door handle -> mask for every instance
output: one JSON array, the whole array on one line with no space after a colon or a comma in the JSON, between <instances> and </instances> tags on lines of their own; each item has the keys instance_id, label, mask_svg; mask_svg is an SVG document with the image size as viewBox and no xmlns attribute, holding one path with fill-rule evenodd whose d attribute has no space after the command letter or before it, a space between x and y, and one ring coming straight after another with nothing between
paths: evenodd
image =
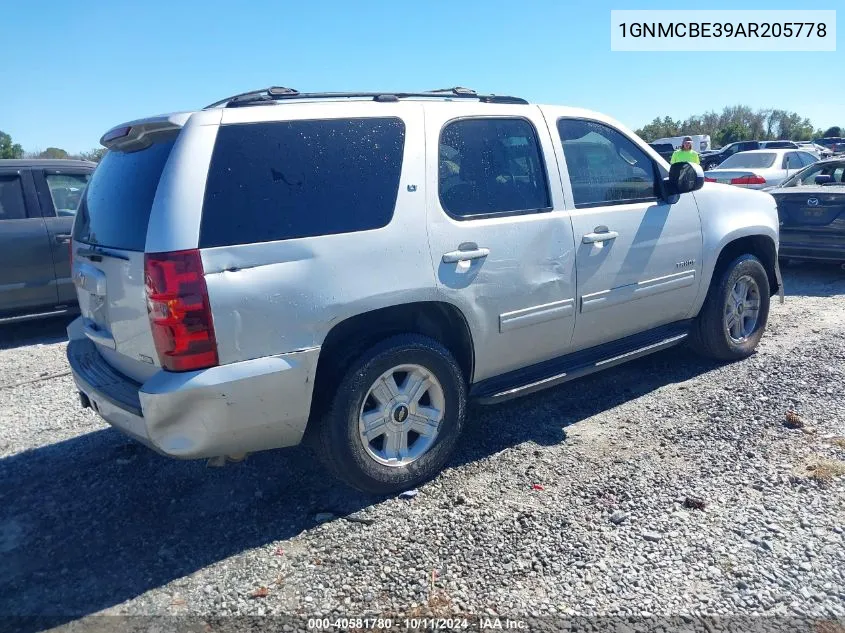
<instances>
[{"instance_id":1,"label":"door handle","mask_svg":"<svg viewBox=\"0 0 845 633\"><path fill-rule=\"evenodd\" d=\"M442 263L455 263L468 260L482 259L488 256L491 251L487 248L477 248L465 250L456 250L443 254L442 259Z\"/></svg>"},{"instance_id":2,"label":"door handle","mask_svg":"<svg viewBox=\"0 0 845 633\"><path fill-rule=\"evenodd\" d=\"M599 243L616 239L619 235L619 233L615 231L610 231L605 228L607 227L597 227L597 229L605 229L603 230L596 230L596 232L585 234L582 239L583 244Z\"/></svg>"},{"instance_id":3,"label":"door handle","mask_svg":"<svg viewBox=\"0 0 845 633\"><path fill-rule=\"evenodd\" d=\"M55 242L59 244L65 244L71 241L71 233L62 233L60 234L55 234L53 237Z\"/></svg>"}]
</instances>

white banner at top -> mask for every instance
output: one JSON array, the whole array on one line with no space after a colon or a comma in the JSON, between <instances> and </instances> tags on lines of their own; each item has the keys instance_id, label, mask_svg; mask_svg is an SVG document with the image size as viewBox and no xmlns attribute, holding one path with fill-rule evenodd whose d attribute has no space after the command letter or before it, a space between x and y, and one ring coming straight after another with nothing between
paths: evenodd
<instances>
[{"instance_id":1,"label":"white banner at top","mask_svg":"<svg viewBox=\"0 0 845 633\"><path fill-rule=\"evenodd\" d=\"M836 51L836 10L709 10L611 10L611 51L735 51Z\"/></svg>"}]
</instances>

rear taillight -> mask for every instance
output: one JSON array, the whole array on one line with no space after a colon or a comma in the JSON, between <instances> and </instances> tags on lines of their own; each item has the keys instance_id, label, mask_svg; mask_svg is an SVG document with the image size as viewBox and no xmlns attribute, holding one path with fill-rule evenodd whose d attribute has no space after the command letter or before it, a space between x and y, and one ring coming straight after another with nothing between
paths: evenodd
<instances>
[{"instance_id":1,"label":"rear taillight","mask_svg":"<svg viewBox=\"0 0 845 633\"><path fill-rule=\"evenodd\" d=\"M709 177L705 177L705 182L716 182L718 181L714 178Z\"/></svg>"},{"instance_id":2,"label":"rear taillight","mask_svg":"<svg viewBox=\"0 0 845 633\"><path fill-rule=\"evenodd\" d=\"M753 175L749 176L735 178L731 179L730 183L734 185L749 185L766 184L766 179L758 175Z\"/></svg>"},{"instance_id":3,"label":"rear taillight","mask_svg":"<svg viewBox=\"0 0 845 633\"><path fill-rule=\"evenodd\" d=\"M154 342L162 367L172 371L186 371L206 368L218 365L217 349L207 289L199 250L187 250L177 252L145 254L145 280L148 310Z\"/></svg>"}]
</instances>

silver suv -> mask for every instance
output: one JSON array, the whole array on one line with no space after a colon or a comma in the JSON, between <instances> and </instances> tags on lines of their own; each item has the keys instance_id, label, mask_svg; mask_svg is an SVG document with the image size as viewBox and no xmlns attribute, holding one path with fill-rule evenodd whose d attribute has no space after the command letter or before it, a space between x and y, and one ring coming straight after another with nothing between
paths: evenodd
<instances>
[{"instance_id":1,"label":"silver suv","mask_svg":"<svg viewBox=\"0 0 845 633\"><path fill-rule=\"evenodd\" d=\"M110 130L101 140L109 150L87 187L73 230L73 275L82 314L69 328L68 355L83 406L90 406L115 427L163 454L180 458L240 457L249 452L308 443L336 476L367 492L388 493L416 485L442 470L459 439L469 398L495 404L685 342L720 360L751 355L764 332L771 296L779 291L777 210L770 194L705 182L700 166L684 163L670 166L632 131L603 115L567 107L533 105L519 98L479 95L467 90L395 94L307 94L275 87L230 98L198 111L136 120Z\"/></svg>"}]
</instances>

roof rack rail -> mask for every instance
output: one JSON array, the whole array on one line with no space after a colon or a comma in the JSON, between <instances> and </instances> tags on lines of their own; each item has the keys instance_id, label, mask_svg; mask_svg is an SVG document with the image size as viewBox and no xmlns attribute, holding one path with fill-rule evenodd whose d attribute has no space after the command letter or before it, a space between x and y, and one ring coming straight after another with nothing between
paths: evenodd
<instances>
[{"instance_id":1,"label":"roof rack rail","mask_svg":"<svg viewBox=\"0 0 845 633\"><path fill-rule=\"evenodd\" d=\"M218 101L207 106L202 109L210 109L222 106L226 108L256 105L265 103L295 100L321 99L367 98L380 102L394 102L405 98L476 99L485 103L520 104L528 104L527 100L517 97L502 95L480 95L471 89L458 87L420 92L325 92L303 93L291 88L273 86L268 88L237 94Z\"/></svg>"}]
</instances>

